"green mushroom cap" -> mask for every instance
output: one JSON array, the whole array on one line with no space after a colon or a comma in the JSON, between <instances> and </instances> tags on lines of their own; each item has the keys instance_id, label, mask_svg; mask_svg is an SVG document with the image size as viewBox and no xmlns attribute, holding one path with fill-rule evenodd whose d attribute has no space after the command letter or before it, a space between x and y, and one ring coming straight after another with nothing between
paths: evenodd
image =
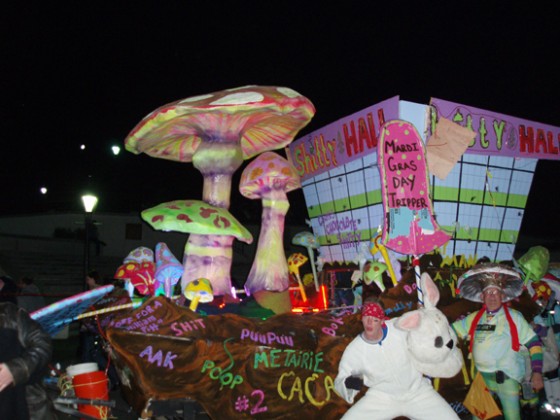
<instances>
[{"instance_id":1,"label":"green mushroom cap","mask_svg":"<svg viewBox=\"0 0 560 420\"><path fill-rule=\"evenodd\" d=\"M141 217L156 230L171 231L204 235L229 235L234 237L239 240L249 244L253 241L252 235L227 209L213 206L203 201L197 200L178 200L160 204L142 212Z\"/></svg>"}]
</instances>

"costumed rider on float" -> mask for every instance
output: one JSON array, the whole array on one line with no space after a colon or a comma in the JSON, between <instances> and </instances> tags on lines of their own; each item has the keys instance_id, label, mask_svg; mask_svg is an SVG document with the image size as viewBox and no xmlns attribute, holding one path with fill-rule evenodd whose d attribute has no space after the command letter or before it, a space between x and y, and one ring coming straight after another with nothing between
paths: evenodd
<instances>
[{"instance_id":1,"label":"costumed rider on float","mask_svg":"<svg viewBox=\"0 0 560 420\"><path fill-rule=\"evenodd\" d=\"M489 390L499 398L505 420L520 419L520 384L525 374L525 364L523 354L519 351L522 343L529 351L532 374L531 381L534 390L539 391L544 387L542 374L543 362L542 345L538 337L521 313L508 307L505 303L521 295L523 288L523 282L517 272L508 267L496 264L481 264L464 273L459 280L458 285L460 296L468 300L483 303L482 309L454 322L452 326L459 338L470 338L469 349L476 368L481 374Z\"/></svg>"},{"instance_id":2,"label":"costumed rider on float","mask_svg":"<svg viewBox=\"0 0 560 420\"><path fill-rule=\"evenodd\" d=\"M541 341L543 352L543 376L546 399L551 405L560 407L560 381L558 369L559 365L559 348L555 332L559 326L555 322L554 317L556 302L555 293L546 282L541 281L539 285L533 283L534 294L531 298L541 307L542 311L539 315L536 315L531 323L533 329ZM534 404L539 401L537 395L532 402ZM548 407L549 411L556 408Z\"/></svg>"},{"instance_id":3,"label":"costumed rider on float","mask_svg":"<svg viewBox=\"0 0 560 420\"><path fill-rule=\"evenodd\" d=\"M516 265L523 275L524 282L533 300L541 307L542 312L533 319L533 328L541 340L543 347L543 376L546 399L551 405L560 406L560 381L558 369L559 365L560 331L560 312L557 299L560 295L560 280L549 271L550 252L543 246L533 246L516 261Z\"/></svg>"},{"instance_id":4,"label":"costumed rider on float","mask_svg":"<svg viewBox=\"0 0 560 420\"><path fill-rule=\"evenodd\" d=\"M334 383L337 393L351 405L364 385L369 388L363 397L358 400L343 416L344 420L372 418L389 420L400 416L404 416L418 420L449 419L458 419L457 415L443 397L435 391L430 382L414 366L409 355L406 338L408 333L394 326L397 318L387 319L381 301L368 297L362 307L362 322L364 329L346 348L339 364L339 371Z\"/></svg>"}]
</instances>

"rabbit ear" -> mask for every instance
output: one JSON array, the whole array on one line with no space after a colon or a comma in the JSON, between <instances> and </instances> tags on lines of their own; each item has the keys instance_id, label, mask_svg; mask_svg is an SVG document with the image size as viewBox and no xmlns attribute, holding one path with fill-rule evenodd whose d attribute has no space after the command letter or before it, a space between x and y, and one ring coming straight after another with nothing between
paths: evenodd
<instances>
[{"instance_id":1,"label":"rabbit ear","mask_svg":"<svg viewBox=\"0 0 560 420\"><path fill-rule=\"evenodd\" d=\"M424 272L421 276L422 289L424 300L424 306L428 309L435 308L440 298L440 294L439 290L437 286L433 281L428 273Z\"/></svg>"},{"instance_id":2,"label":"rabbit ear","mask_svg":"<svg viewBox=\"0 0 560 420\"><path fill-rule=\"evenodd\" d=\"M395 324L396 327L402 330L406 331L410 331L416 329L420 326L421 320L421 313L417 310L416 310L405 313L398 318Z\"/></svg>"}]
</instances>

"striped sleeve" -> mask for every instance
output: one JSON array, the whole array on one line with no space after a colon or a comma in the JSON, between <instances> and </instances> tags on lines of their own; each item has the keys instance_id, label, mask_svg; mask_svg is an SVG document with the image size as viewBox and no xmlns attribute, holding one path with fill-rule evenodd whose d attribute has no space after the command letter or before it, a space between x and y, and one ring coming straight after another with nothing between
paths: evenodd
<instances>
[{"instance_id":1,"label":"striped sleeve","mask_svg":"<svg viewBox=\"0 0 560 420\"><path fill-rule=\"evenodd\" d=\"M542 344L536 334L529 342L525 343L525 345L529 351L531 362L531 371L538 373L542 373L543 367L543 357Z\"/></svg>"}]
</instances>

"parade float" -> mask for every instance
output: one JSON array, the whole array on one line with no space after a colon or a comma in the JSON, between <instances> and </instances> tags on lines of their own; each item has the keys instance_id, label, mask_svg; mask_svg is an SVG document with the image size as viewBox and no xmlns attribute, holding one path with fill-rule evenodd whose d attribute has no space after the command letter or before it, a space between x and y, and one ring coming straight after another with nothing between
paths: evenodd
<instances>
[{"instance_id":1,"label":"parade float","mask_svg":"<svg viewBox=\"0 0 560 420\"><path fill-rule=\"evenodd\" d=\"M385 218L382 187L384 181L378 157L379 153L407 153L394 147L378 150L381 126L390 120L404 120L413 124L426 146L426 159L428 164L429 194L439 226L451 236L451 240L437 250L447 261L461 255L470 266L479 258L486 257L493 261L512 260L535 169L539 159L558 160L560 128L433 98L429 105L407 102L394 97L339 120L292 142L288 148L288 156L302 179L302 186L312 228L320 245L320 259L325 262L355 261L361 244L375 238L383 229ZM389 195L390 203L410 197L416 178L398 178L399 168L388 155L385 163L393 174L390 187L402 190L402 196Z\"/></svg>"},{"instance_id":2,"label":"parade float","mask_svg":"<svg viewBox=\"0 0 560 420\"><path fill-rule=\"evenodd\" d=\"M558 159L558 138L560 129L433 98L429 106L391 98L294 140L315 114L311 101L288 87L248 86L180 100L163 106L146 116L124 140L128 151L191 164L204 175L203 198L183 197L142 211L143 220L157 230L185 233L185 254L176 258L160 243L149 261L134 258L134 249L115 275L125 281L129 294L128 310L99 312L98 317L112 316L103 323L111 357L119 372L123 395L143 419L155 415L165 404L196 402L213 418L340 418L349 405L334 392L333 384L342 350L362 330L357 310L363 297L379 295L390 318L424 307L420 277L428 273L440 292L438 307L450 322L480 307L456 296L457 278L482 257L492 261L512 261L537 159ZM235 264L234 241L253 242L252 234L235 218L235 206L230 209L231 179L247 159L238 189L245 198L262 200L262 222L256 254L242 294L231 283L231 269ZM293 238L284 238L284 218L289 208L289 192L302 187L312 232L302 232ZM465 366L448 378L434 378L434 385L459 414L463 414L462 401L472 377ZM511 303L529 319L541 310L527 292ZM290 240L308 252L285 255L284 243ZM302 278L299 269L308 261L312 272Z\"/></svg>"}]
</instances>

